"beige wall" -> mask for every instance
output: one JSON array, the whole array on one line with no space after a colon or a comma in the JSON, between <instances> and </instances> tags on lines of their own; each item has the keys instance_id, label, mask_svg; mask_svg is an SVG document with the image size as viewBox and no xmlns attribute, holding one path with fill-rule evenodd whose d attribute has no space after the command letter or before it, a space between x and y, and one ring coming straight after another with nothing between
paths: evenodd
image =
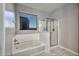
<instances>
[{"instance_id":1,"label":"beige wall","mask_svg":"<svg viewBox=\"0 0 79 59\"><path fill-rule=\"evenodd\" d=\"M6 3L6 7L5 7L7 11L11 11L14 12L15 10L15 5L11 3Z\"/></svg>"},{"instance_id":2,"label":"beige wall","mask_svg":"<svg viewBox=\"0 0 79 59\"><path fill-rule=\"evenodd\" d=\"M73 51L78 52L78 5L76 4L67 4L61 8L58 9L53 12L51 17L58 19L58 27L59 25L58 30L58 37L59 43L58 41L59 45L60 45Z\"/></svg>"},{"instance_id":3,"label":"beige wall","mask_svg":"<svg viewBox=\"0 0 79 59\"><path fill-rule=\"evenodd\" d=\"M4 6L5 8L4 4L1 4L0 2L0 55L3 55L4 53Z\"/></svg>"},{"instance_id":4,"label":"beige wall","mask_svg":"<svg viewBox=\"0 0 79 59\"><path fill-rule=\"evenodd\" d=\"M2 53L2 43L3 35L2 37L3 33L3 25L2 27L3 21L3 14L2 16L3 12L3 7L1 3L0 6L0 56Z\"/></svg>"}]
</instances>

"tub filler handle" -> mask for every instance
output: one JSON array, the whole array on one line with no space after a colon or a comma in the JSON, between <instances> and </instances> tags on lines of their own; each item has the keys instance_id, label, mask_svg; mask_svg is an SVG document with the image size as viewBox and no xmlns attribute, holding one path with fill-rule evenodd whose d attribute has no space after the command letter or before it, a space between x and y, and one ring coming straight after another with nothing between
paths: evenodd
<instances>
[{"instance_id":1,"label":"tub filler handle","mask_svg":"<svg viewBox=\"0 0 79 59\"><path fill-rule=\"evenodd\" d=\"M14 39L14 45L19 44L21 44L17 41L19 40Z\"/></svg>"}]
</instances>

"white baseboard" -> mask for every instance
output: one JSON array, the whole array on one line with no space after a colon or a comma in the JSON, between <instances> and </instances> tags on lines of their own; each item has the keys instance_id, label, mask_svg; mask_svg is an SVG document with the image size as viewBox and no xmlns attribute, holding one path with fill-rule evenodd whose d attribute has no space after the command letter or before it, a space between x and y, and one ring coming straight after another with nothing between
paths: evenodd
<instances>
[{"instance_id":1,"label":"white baseboard","mask_svg":"<svg viewBox=\"0 0 79 59\"><path fill-rule=\"evenodd\" d=\"M57 46L68 51L74 54L79 55L79 53L73 51L69 49L59 45Z\"/></svg>"},{"instance_id":2,"label":"white baseboard","mask_svg":"<svg viewBox=\"0 0 79 59\"><path fill-rule=\"evenodd\" d=\"M50 50L54 48L59 47L59 45L54 46L50 47Z\"/></svg>"},{"instance_id":3,"label":"white baseboard","mask_svg":"<svg viewBox=\"0 0 79 59\"><path fill-rule=\"evenodd\" d=\"M59 47L68 51L74 54L79 55L79 53L73 51L60 45L57 45L52 47L51 46L50 50L54 48Z\"/></svg>"}]
</instances>

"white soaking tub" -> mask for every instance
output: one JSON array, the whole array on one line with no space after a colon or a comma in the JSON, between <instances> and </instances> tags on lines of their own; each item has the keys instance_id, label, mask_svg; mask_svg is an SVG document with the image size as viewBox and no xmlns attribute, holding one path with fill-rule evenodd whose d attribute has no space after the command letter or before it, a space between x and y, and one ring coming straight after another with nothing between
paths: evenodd
<instances>
[{"instance_id":1,"label":"white soaking tub","mask_svg":"<svg viewBox=\"0 0 79 59\"><path fill-rule=\"evenodd\" d=\"M12 55L15 56L30 56L37 55L41 53L45 52L45 47L43 43L42 43L38 40L27 40L23 41L25 40L22 41L22 38L20 42L17 38L15 39L19 41L16 41L20 44L14 44L14 41L12 44Z\"/></svg>"}]
</instances>

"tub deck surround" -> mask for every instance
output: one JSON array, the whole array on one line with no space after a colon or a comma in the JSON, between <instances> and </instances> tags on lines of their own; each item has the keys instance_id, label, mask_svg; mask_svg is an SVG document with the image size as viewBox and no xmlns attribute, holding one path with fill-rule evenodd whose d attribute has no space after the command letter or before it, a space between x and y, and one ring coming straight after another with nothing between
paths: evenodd
<instances>
[{"instance_id":1,"label":"tub deck surround","mask_svg":"<svg viewBox=\"0 0 79 59\"><path fill-rule=\"evenodd\" d=\"M23 42L30 40L39 40L39 33L31 33L27 34L18 34L13 38L16 39L20 42L21 42L25 41Z\"/></svg>"},{"instance_id":2,"label":"tub deck surround","mask_svg":"<svg viewBox=\"0 0 79 59\"><path fill-rule=\"evenodd\" d=\"M21 55L19 56L24 56L33 55L37 53L39 54L39 52L45 52L45 45L44 44L40 42L39 38L39 34L27 34L29 35L25 34L20 34L22 35L16 35L13 40L12 43L12 55L18 56ZM17 42L16 43L18 42L19 44L14 44L15 42L14 41L16 38Z\"/></svg>"},{"instance_id":3,"label":"tub deck surround","mask_svg":"<svg viewBox=\"0 0 79 59\"><path fill-rule=\"evenodd\" d=\"M12 55L15 56L32 56L36 54L39 54L39 52L45 52L45 46L43 44L39 44L41 45L30 47L26 48L19 50L21 49L15 49L15 51L13 51Z\"/></svg>"},{"instance_id":4,"label":"tub deck surround","mask_svg":"<svg viewBox=\"0 0 79 59\"><path fill-rule=\"evenodd\" d=\"M32 49L42 46L43 44L35 40L33 40L29 41L31 40L23 42L22 43L20 42L21 43L14 45L13 43L13 49L12 47L13 51L12 49L14 55L14 53L17 53L21 51Z\"/></svg>"}]
</instances>

